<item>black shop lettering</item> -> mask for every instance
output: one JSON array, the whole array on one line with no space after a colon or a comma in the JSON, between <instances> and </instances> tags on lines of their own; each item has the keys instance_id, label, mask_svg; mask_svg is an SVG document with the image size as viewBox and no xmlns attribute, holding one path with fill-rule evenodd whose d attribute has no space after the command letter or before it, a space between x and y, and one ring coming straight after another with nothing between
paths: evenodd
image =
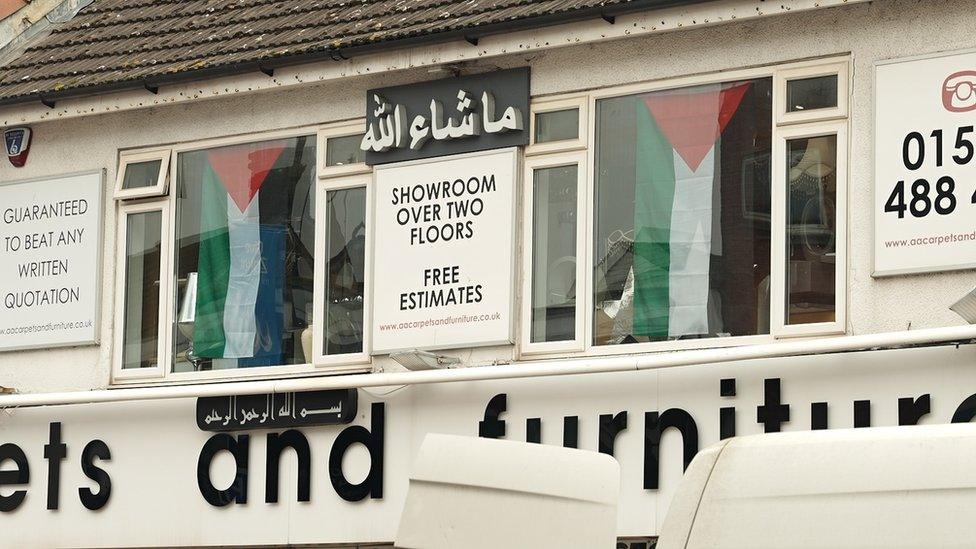
<instances>
[{"instance_id":1,"label":"black shop lettering","mask_svg":"<svg viewBox=\"0 0 976 549\"><path fill-rule=\"evenodd\" d=\"M332 446L328 461L328 471L331 483L336 493L346 501L359 501L366 498L379 499L383 498L383 472L385 413L384 403L374 403L371 408L371 424L369 429L362 426L350 426L341 431ZM241 434L236 437L224 432L211 437L204 445L199 456L197 470L198 487L203 498L211 505L221 507L234 503L242 505L248 503L248 475L250 460L250 434ZM297 500L304 502L309 502L313 468L312 453L308 440L300 430L291 429L281 433L268 433L265 463L266 470L265 503L278 503L280 458L283 451L290 448L296 453L298 463L297 484ZM364 445L370 456L369 473L362 482L355 484L348 481L342 468L343 458L350 447L356 443ZM214 486L210 476L210 466L216 455L223 451L229 452L235 462L237 474L229 486L221 489Z\"/></svg>"},{"instance_id":2,"label":"black shop lettering","mask_svg":"<svg viewBox=\"0 0 976 549\"><path fill-rule=\"evenodd\" d=\"M391 191L391 204L399 207L396 212L396 220L399 226L409 229L409 242L411 246L470 239L475 235L475 226L472 218L480 216L485 211L485 205L481 195L498 190L494 174L431 182L407 186L394 187Z\"/></svg>"},{"instance_id":3,"label":"black shop lettering","mask_svg":"<svg viewBox=\"0 0 976 549\"><path fill-rule=\"evenodd\" d=\"M25 500L31 478L31 473L26 453L19 445L11 443L0 444L0 512L9 513L17 510ZM80 455L80 466L84 475L97 484L96 490L85 487L78 488L79 499L84 507L93 511L101 509L108 503L112 487L111 479L105 469L96 464L100 461L111 461L111 452L103 441L95 439L87 443ZM48 461L46 509L55 511L60 508L61 464L69 455L68 446L62 440L62 423L53 421L49 426L48 442L43 445L43 456ZM8 494L4 487L19 487ZM13 463L13 469L8 465L8 461Z\"/></svg>"},{"instance_id":4,"label":"black shop lettering","mask_svg":"<svg viewBox=\"0 0 976 549\"><path fill-rule=\"evenodd\" d=\"M41 204L34 204L4 208L2 214L2 223L11 224L64 217L84 215L88 210L88 202L84 199L74 199Z\"/></svg>"},{"instance_id":5,"label":"black shop lettering","mask_svg":"<svg viewBox=\"0 0 976 549\"><path fill-rule=\"evenodd\" d=\"M686 468L699 450L700 440L698 426L693 416L686 409L670 408L662 412L657 410L643 412L643 489L658 490L662 435L671 429L680 435L682 447L682 464ZM764 379L763 403L755 407L756 421L766 433L778 432L791 421L791 405L782 401L780 378ZM627 410L599 415L597 450L613 456L617 437L632 427ZM478 428L478 435L485 438L503 438L507 435L506 420L501 418L508 408L508 395L503 393L494 396L488 401ZM898 426L914 425L931 412L931 394L898 398ZM736 436L737 408L732 405L719 407L720 439ZM562 446L577 449L580 417L575 414L562 417ZM810 402L811 417L809 430L830 429L829 402ZM976 393L960 402L950 419L950 423L967 423L976 418ZM853 400L853 424L855 428L871 427L871 400ZM543 424L542 418L526 417L526 442L541 443ZM722 402L732 404L736 395L736 379L721 379L719 389Z\"/></svg>"},{"instance_id":6,"label":"black shop lettering","mask_svg":"<svg viewBox=\"0 0 976 549\"><path fill-rule=\"evenodd\" d=\"M568 411L555 421L536 417L525 417L526 442L541 443L545 429L561 429L561 445L572 448L580 447L579 433L581 421L594 421L599 431L594 446L600 452L615 456L617 438L638 430L643 442L643 489L658 490L662 435L670 431L680 436L681 461L686 468L702 444L696 419L685 409L674 407L665 410L642 411L643 419L627 410L609 410L590 419ZM349 426L338 434L328 453L328 475L333 488L340 497L349 502L383 498L384 468L385 407L383 403L372 403L369 427ZM798 404L783 399L783 382L778 378L763 379L763 401L747 406L736 406L736 378L718 380L717 412L721 439L736 436L737 421L755 421L766 432L776 432L791 426L797 429L826 429L838 423L830 414L830 403L822 401L806 402L811 411L809 425L794 425L793 411ZM200 451L197 467L198 488L205 501L215 506L248 504L248 474L251 461L250 435L219 433L209 438ZM264 502L274 504L279 502L279 468L282 454L290 449L298 456L297 501L310 501L312 474L319 469L308 440L300 429L266 434ZM11 513L22 507L31 484L31 472L26 451L16 443L0 444L0 512ZM104 463L112 461L112 453L104 442L96 439L86 444L78 459L82 471L96 486L78 488L78 497L84 507L95 512L108 504L113 484ZM46 443L38 440L36 451L42 451L47 464L46 509L57 510L61 507L61 473L63 461L74 459L68 445L62 441L62 423L51 422ZM507 434L508 395L502 392L489 399L482 414L482 420L467 433L489 438L505 438ZM923 393L897 398L897 425L915 425L932 413L932 395ZM367 477L355 485L348 480L341 465L350 446L362 444L371 457ZM214 487L210 474L211 463L218 453L227 451L235 462L236 475L228 487ZM976 393L958 403L949 421L953 423L966 423L976 419ZM855 428L872 426L872 400L853 400L853 424ZM438 275L446 280L454 275L449 270ZM124 479L137 484L144 479Z\"/></svg>"},{"instance_id":7,"label":"black shop lettering","mask_svg":"<svg viewBox=\"0 0 976 549\"><path fill-rule=\"evenodd\" d=\"M423 290L401 293L399 297L399 307L401 311L478 303L483 300L483 284L463 284L459 265L423 269Z\"/></svg>"}]
</instances>

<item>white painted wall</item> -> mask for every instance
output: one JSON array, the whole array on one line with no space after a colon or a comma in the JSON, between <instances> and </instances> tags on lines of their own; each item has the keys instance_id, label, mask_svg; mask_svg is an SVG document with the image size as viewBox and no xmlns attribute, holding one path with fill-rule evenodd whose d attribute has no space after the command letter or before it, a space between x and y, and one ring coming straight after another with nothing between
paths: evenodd
<instances>
[{"instance_id":1,"label":"white painted wall","mask_svg":"<svg viewBox=\"0 0 976 549\"><path fill-rule=\"evenodd\" d=\"M482 60L478 66L499 67L532 66L532 96L804 59L851 52L853 63L853 96L851 100L849 332L858 334L962 324L946 307L976 284L976 274L970 272L871 279L873 161L873 63L883 59L972 47L971 30L976 20L971 3L948 0L888 0L642 37ZM26 168L14 169L5 161L0 164L0 182L104 168L107 174L101 345L96 347L4 353L0 357L0 385L28 392L100 388L109 385L115 258L115 205L108 190L114 179L119 149L159 145L355 118L363 115L365 89L439 77L417 69L224 99L204 100L183 104L34 124L34 144ZM474 355L475 362L512 359L512 348L479 349Z\"/></svg>"}]
</instances>

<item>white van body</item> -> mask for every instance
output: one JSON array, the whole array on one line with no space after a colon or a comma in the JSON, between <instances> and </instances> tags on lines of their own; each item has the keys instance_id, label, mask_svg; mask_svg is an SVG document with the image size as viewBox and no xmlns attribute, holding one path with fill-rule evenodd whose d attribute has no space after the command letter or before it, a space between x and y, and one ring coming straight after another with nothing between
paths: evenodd
<instances>
[{"instance_id":1,"label":"white van body","mask_svg":"<svg viewBox=\"0 0 976 549\"><path fill-rule=\"evenodd\" d=\"M657 549L666 549L949 548L976 548L976 424L854 429L772 434L729 439L702 451L691 463L675 495L663 525Z\"/></svg>"},{"instance_id":2,"label":"white van body","mask_svg":"<svg viewBox=\"0 0 976 549\"><path fill-rule=\"evenodd\" d=\"M604 454L545 445L479 438L430 434L425 437L415 463L395 543L398 549L524 549L547 548L572 549L611 549L615 545L620 471L617 461Z\"/></svg>"}]
</instances>

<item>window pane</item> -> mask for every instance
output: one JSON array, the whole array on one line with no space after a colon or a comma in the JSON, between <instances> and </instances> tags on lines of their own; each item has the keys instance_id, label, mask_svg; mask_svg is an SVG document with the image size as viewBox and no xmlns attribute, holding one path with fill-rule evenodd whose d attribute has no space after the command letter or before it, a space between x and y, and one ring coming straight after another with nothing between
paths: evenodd
<instances>
[{"instance_id":1,"label":"window pane","mask_svg":"<svg viewBox=\"0 0 976 549\"><path fill-rule=\"evenodd\" d=\"M532 268L532 307L531 342L543 342L573 340L575 336L576 288L577 165L537 169L533 174L533 217Z\"/></svg>"},{"instance_id":2,"label":"window pane","mask_svg":"<svg viewBox=\"0 0 976 549\"><path fill-rule=\"evenodd\" d=\"M811 138L791 140L787 143L788 179L787 255L789 262L787 269L787 324L802 324L834 321L836 298L835 284L836 260L836 155L837 137L832 135Z\"/></svg>"},{"instance_id":3,"label":"window pane","mask_svg":"<svg viewBox=\"0 0 976 549\"><path fill-rule=\"evenodd\" d=\"M326 139L326 166L334 166L364 163L364 152L359 148L363 136L357 135L352 136L330 137Z\"/></svg>"},{"instance_id":4,"label":"window pane","mask_svg":"<svg viewBox=\"0 0 976 549\"><path fill-rule=\"evenodd\" d=\"M123 180L122 189L131 189L149 187L155 186L157 184L161 167L162 161L157 159L143 162L131 163L126 165Z\"/></svg>"},{"instance_id":5,"label":"window pane","mask_svg":"<svg viewBox=\"0 0 976 549\"><path fill-rule=\"evenodd\" d=\"M313 289L315 138L307 136L181 153L178 158L176 277L177 322L174 328L173 368L174 372L310 363Z\"/></svg>"},{"instance_id":6,"label":"window pane","mask_svg":"<svg viewBox=\"0 0 976 549\"><path fill-rule=\"evenodd\" d=\"M327 355L363 352L364 317L366 225L365 221L366 205L366 191L364 187L327 192L326 244L327 264L326 270L325 323L323 352Z\"/></svg>"},{"instance_id":7,"label":"window pane","mask_svg":"<svg viewBox=\"0 0 976 549\"><path fill-rule=\"evenodd\" d=\"M579 110L576 108L535 114L535 142L540 143L575 139L578 137L579 123Z\"/></svg>"},{"instance_id":8,"label":"window pane","mask_svg":"<svg viewBox=\"0 0 976 549\"><path fill-rule=\"evenodd\" d=\"M772 113L771 78L702 86L601 100L597 104L596 194L593 343L597 345L763 334L769 332L770 215L769 196Z\"/></svg>"},{"instance_id":9,"label":"window pane","mask_svg":"<svg viewBox=\"0 0 976 549\"><path fill-rule=\"evenodd\" d=\"M126 222L125 290L124 300L122 368L127 369L154 367L158 363L159 313L161 230L162 214L159 210L127 215Z\"/></svg>"},{"instance_id":10,"label":"window pane","mask_svg":"<svg viewBox=\"0 0 976 549\"><path fill-rule=\"evenodd\" d=\"M838 79L837 75L824 76L787 81L787 110L790 112L837 107Z\"/></svg>"}]
</instances>

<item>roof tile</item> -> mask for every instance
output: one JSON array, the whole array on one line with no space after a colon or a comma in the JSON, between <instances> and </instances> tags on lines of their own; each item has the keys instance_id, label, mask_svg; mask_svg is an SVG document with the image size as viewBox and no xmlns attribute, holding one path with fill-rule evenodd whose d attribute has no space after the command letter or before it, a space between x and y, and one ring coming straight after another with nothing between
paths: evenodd
<instances>
[{"instance_id":1,"label":"roof tile","mask_svg":"<svg viewBox=\"0 0 976 549\"><path fill-rule=\"evenodd\" d=\"M170 79L174 74L188 80L204 69L239 65L371 44L390 43L425 35L471 29L473 33L490 25L545 16L568 17L585 8L627 8L636 4L654 4L654 0L639 2L635 0L97 0L0 69L0 103L11 103L47 95L91 93L104 86ZM662 5L670 0L657 0Z\"/></svg>"}]
</instances>

